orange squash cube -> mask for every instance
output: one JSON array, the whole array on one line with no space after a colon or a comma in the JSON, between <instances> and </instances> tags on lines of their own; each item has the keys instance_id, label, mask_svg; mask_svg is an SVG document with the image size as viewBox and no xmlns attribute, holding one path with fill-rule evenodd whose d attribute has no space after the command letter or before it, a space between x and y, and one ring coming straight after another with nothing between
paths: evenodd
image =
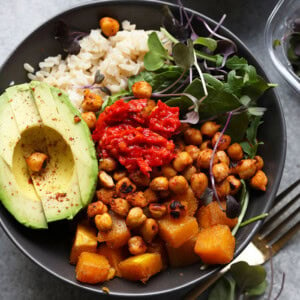
<instances>
[{"instance_id":1,"label":"orange squash cube","mask_svg":"<svg viewBox=\"0 0 300 300\"><path fill-rule=\"evenodd\" d=\"M194 249L197 238L197 236L194 236L178 248L174 248L167 245L167 251L169 259L170 266L175 267L181 267L190 265L200 261L200 257L199 256L195 254Z\"/></svg>"},{"instance_id":2,"label":"orange squash cube","mask_svg":"<svg viewBox=\"0 0 300 300\"><path fill-rule=\"evenodd\" d=\"M119 268L121 272L123 278L134 281L140 280L144 283L152 276L162 270L162 260L160 254L156 253L145 253L143 254L137 255L126 259L119 264Z\"/></svg>"},{"instance_id":3,"label":"orange squash cube","mask_svg":"<svg viewBox=\"0 0 300 300\"><path fill-rule=\"evenodd\" d=\"M215 226L203 229L199 232L195 246L194 250L196 254L200 257L203 262L207 264L224 264L228 263L233 259L235 247L235 239L227 225L215 225Z\"/></svg>"},{"instance_id":4,"label":"orange squash cube","mask_svg":"<svg viewBox=\"0 0 300 300\"><path fill-rule=\"evenodd\" d=\"M81 223L77 225L77 227L74 241L72 247L70 257L70 263L72 264L76 264L78 260L79 255L83 252L88 252L95 253L97 248L97 242L96 229L90 225L86 222L87 223Z\"/></svg>"},{"instance_id":5,"label":"orange squash cube","mask_svg":"<svg viewBox=\"0 0 300 300\"><path fill-rule=\"evenodd\" d=\"M170 247L177 248L184 244L187 241L198 233L198 224L196 218L190 216L186 216L182 218L178 219L174 219L169 216L167 216L162 219L158 221L159 225L159 235Z\"/></svg>"},{"instance_id":6,"label":"orange squash cube","mask_svg":"<svg viewBox=\"0 0 300 300\"><path fill-rule=\"evenodd\" d=\"M129 229L128 229L124 219L115 214L111 212L110 213L112 220L112 229L106 232L100 231L99 230L97 238L99 242L106 242L106 243L109 248L116 249L126 245L131 235Z\"/></svg>"},{"instance_id":7,"label":"orange squash cube","mask_svg":"<svg viewBox=\"0 0 300 300\"><path fill-rule=\"evenodd\" d=\"M158 238L150 243L147 247L147 252L152 253L157 253L161 255L162 262L163 266L163 269L166 269L168 265L168 257L164 241Z\"/></svg>"},{"instance_id":8,"label":"orange squash cube","mask_svg":"<svg viewBox=\"0 0 300 300\"><path fill-rule=\"evenodd\" d=\"M76 268L76 279L81 282L92 284L94 284L106 281L108 279L110 271L110 265L108 261L104 256L95 253L82 252L79 257L78 262Z\"/></svg>"},{"instance_id":9,"label":"orange squash cube","mask_svg":"<svg viewBox=\"0 0 300 300\"><path fill-rule=\"evenodd\" d=\"M237 224L238 218L231 219L226 216L226 213L221 210L217 202L216 201L212 201L212 202L205 206L200 207L197 214L197 218L199 225L200 228L206 228L219 224L223 225L227 225L231 228L232 228ZM226 208L226 202L222 200L221 205L225 211Z\"/></svg>"}]
</instances>

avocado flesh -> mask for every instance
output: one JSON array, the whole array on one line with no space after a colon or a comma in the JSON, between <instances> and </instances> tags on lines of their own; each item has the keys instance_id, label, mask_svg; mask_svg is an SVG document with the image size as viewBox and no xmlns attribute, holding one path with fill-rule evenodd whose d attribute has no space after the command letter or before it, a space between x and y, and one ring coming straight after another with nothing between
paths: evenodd
<instances>
[{"instance_id":1,"label":"avocado flesh","mask_svg":"<svg viewBox=\"0 0 300 300\"><path fill-rule=\"evenodd\" d=\"M13 100L9 102L19 131L19 137L14 142L13 159L6 159L13 162L13 172L17 184L22 186L22 192L28 193L28 183L31 178L31 190L33 189L42 207L44 216L48 222L64 219L72 219L82 207L90 202L95 190L98 169L94 146L90 136L90 132L86 131L87 126L83 121L75 125L74 120L75 112L79 114L78 110L72 110L73 107L65 94L66 102L58 101L60 91L55 94L51 93L51 87L44 83L33 82L6 89L6 94ZM27 165L24 159L34 152L42 152L49 156L49 164L39 174L33 173L29 170L20 173L21 168ZM75 157L83 148L88 150L87 155L83 154L83 159ZM79 179L86 175L89 179L84 186ZM65 121L66 116L62 115L60 111L64 112L73 123ZM60 106L66 106L66 109L59 109ZM82 201L82 195L86 198ZM70 138L75 135L76 139Z\"/></svg>"}]
</instances>

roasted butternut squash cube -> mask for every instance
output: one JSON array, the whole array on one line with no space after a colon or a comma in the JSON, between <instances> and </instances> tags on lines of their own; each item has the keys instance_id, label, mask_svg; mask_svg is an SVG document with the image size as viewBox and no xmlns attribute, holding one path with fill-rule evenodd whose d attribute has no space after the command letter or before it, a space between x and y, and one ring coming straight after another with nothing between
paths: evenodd
<instances>
[{"instance_id":1,"label":"roasted butternut squash cube","mask_svg":"<svg viewBox=\"0 0 300 300\"><path fill-rule=\"evenodd\" d=\"M76 264L78 260L79 255L83 252L88 252L95 253L97 248L97 236L96 229L90 225L86 222L87 223L81 223L77 225L77 227L74 241L72 247L70 257L70 263L72 264Z\"/></svg>"},{"instance_id":2,"label":"roasted butternut squash cube","mask_svg":"<svg viewBox=\"0 0 300 300\"><path fill-rule=\"evenodd\" d=\"M171 246L167 245L167 250L170 266L174 267L178 267L187 266L195 263L200 261L200 257L199 256L195 254L194 249L197 238L197 235L196 235L190 239L184 243L184 244L177 248L169 247Z\"/></svg>"},{"instance_id":3,"label":"roasted butternut squash cube","mask_svg":"<svg viewBox=\"0 0 300 300\"><path fill-rule=\"evenodd\" d=\"M116 276L121 277L121 273L118 266L120 262L126 259L129 255L128 251L123 247L123 248L112 249L110 248L106 245L102 245L98 248L97 253L104 256L108 259L108 260L110 264L116 271Z\"/></svg>"},{"instance_id":4,"label":"roasted butternut squash cube","mask_svg":"<svg viewBox=\"0 0 300 300\"><path fill-rule=\"evenodd\" d=\"M186 216L182 218L178 219L174 219L169 216L167 216L162 219L158 221L159 225L159 235L170 247L177 248L184 244L187 241L198 233L198 224L196 218L190 216Z\"/></svg>"},{"instance_id":5,"label":"roasted butternut squash cube","mask_svg":"<svg viewBox=\"0 0 300 300\"><path fill-rule=\"evenodd\" d=\"M98 236L97 238L99 242L106 242L106 243L109 248L116 249L126 245L131 235L129 229L128 229L124 219L117 215L111 212L110 213L110 214L112 218L112 226L111 230L105 232L101 231L98 232Z\"/></svg>"},{"instance_id":6,"label":"roasted butternut squash cube","mask_svg":"<svg viewBox=\"0 0 300 300\"><path fill-rule=\"evenodd\" d=\"M198 223L200 228L206 228L219 224L223 225L227 225L231 228L232 228L237 224L238 218L231 219L226 216L226 213L221 210L217 202L216 201L212 201L212 202L205 206L200 207L197 214ZM222 200L221 205L225 211L226 208L226 202Z\"/></svg>"},{"instance_id":7,"label":"roasted butternut squash cube","mask_svg":"<svg viewBox=\"0 0 300 300\"><path fill-rule=\"evenodd\" d=\"M147 252L152 253L157 253L161 255L162 262L163 266L163 269L166 269L168 265L168 257L164 241L158 238L159 239L156 239L149 244L148 244L147 248Z\"/></svg>"},{"instance_id":8,"label":"roasted butternut squash cube","mask_svg":"<svg viewBox=\"0 0 300 300\"><path fill-rule=\"evenodd\" d=\"M156 253L145 253L143 254L137 255L126 259L119 264L119 268L121 272L123 278L125 278L129 280L136 281L140 280L144 283L152 276L162 270L162 260L160 254Z\"/></svg>"},{"instance_id":9,"label":"roasted butternut squash cube","mask_svg":"<svg viewBox=\"0 0 300 300\"><path fill-rule=\"evenodd\" d=\"M78 262L76 268L76 279L81 282L92 284L103 282L109 279L110 271L111 267L107 259L103 255L95 254L97 253L82 252L79 257Z\"/></svg>"},{"instance_id":10,"label":"roasted butternut squash cube","mask_svg":"<svg viewBox=\"0 0 300 300\"><path fill-rule=\"evenodd\" d=\"M186 202L187 204L187 214L190 216L194 216L198 208L198 201L194 194L194 193L190 187L189 187L187 191L186 192L182 194L178 194L174 196L174 200L176 200L182 202Z\"/></svg>"},{"instance_id":11,"label":"roasted butternut squash cube","mask_svg":"<svg viewBox=\"0 0 300 300\"><path fill-rule=\"evenodd\" d=\"M203 262L207 264L224 264L228 263L233 259L235 247L235 239L227 225L217 225L207 228L201 229L198 235L194 250L196 254L200 257Z\"/></svg>"}]
</instances>

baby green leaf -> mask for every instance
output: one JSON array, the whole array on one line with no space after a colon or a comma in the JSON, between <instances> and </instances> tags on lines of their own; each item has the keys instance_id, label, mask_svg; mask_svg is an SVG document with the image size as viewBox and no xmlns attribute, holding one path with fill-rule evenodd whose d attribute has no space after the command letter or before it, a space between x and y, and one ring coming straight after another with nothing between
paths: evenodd
<instances>
[{"instance_id":1,"label":"baby green leaf","mask_svg":"<svg viewBox=\"0 0 300 300\"><path fill-rule=\"evenodd\" d=\"M248 63L246 59L241 57L235 56L233 56L233 57L227 60L226 65L227 68L233 70L239 70L244 68L248 66Z\"/></svg>"},{"instance_id":2,"label":"baby green leaf","mask_svg":"<svg viewBox=\"0 0 300 300\"><path fill-rule=\"evenodd\" d=\"M195 44L193 45L199 45L207 47L210 51L214 51L217 47L217 41L215 39L202 37L198 37L193 43Z\"/></svg>"},{"instance_id":3,"label":"baby green leaf","mask_svg":"<svg viewBox=\"0 0 300 300\"><path fill-rule=\"evenodd\" d=\"M234 300L235 298L235 292L236 284L234 280L231 277L227 276L223 276L223 277L219 279L213 287L209 295L208 300Z\"/></svg>"},{"instance_id":4,"label":"baby green leaf","mask_svg":"<svg viewBox=\"0 0 300 300\"><path fill-rule=\"evenodd\" d=\"M267 282L265 279L264 281L255 287L251 288L246 290L246 296L258 296L264 294L266 290L267 286Z\"/></svg>"},{"instance_id":5,"label":"baby green leaf","mask_svg":"<svg viewBox=\"0 0 300 300\"><path fill-rule=\"evenodd\" d=\"M248 109L248 113L255 116L263 116L263 115L266 110L266 108L262 107L249 107Z\"/></svg>"},{"instance_id":6,"label":"baby green leaf","mask_svg":"<svg viewBox=\"0 0 300 300\"><path fill-rule=\"evenodd\" d=\"M163 66L165 61L164 56L163 58L160 53L148 51L144 57L144 65L147 71L155 71L159 69Z\"/></svg>"},{"instance_id":7,"label":"baby green leaf","mask_svg":"<svg viewBox=\"0 0 300 300\"><path fill-rule=\"evenodd\" d=\"M187 45L180 43L175 44L172 50L175 63L177 64L175 65L182 67L183 69L187 69L191 67L193 65L194 61L194 54L193 45L191 40L188 40Z\"/></svg>"},{"instance_id":8,"label":"baby green leaf","mask_svg":"<svg viewBox=\"0 0 300 300\"><path fill-rule=\"evenodd\" d=\"M161 55L162 57L166 57L168 53L167 51L162 44L156 32L153 32L149 35L148 40L148 45L149 51L154 52Z\"/></svg>"},{"instance_id":9,"label":"baby green leaf","mask_svg":"<svg viewBox=\"0 0 300 300\"><path fill-rule=\"evenodd\" d=\"M275 39L273 42L273 48L275 49L279 46L281 45L281 41L279 39Z\"/></svg>"}]
</instances>

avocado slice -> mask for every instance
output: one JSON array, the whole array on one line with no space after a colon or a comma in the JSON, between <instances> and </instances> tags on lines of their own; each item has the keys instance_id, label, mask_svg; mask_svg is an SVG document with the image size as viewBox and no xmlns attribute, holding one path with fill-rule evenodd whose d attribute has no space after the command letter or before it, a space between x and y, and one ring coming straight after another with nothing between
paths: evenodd
<instances>
[{"instance_id":1,"label":"avocado slice","mask_svg":"<svg viewBox=\"0 0 300 300\"><path fill-rule=\"evenodd\" d=\"M91 201L96 187L98 168L95 149L89 130L85 122L75 124L74 119L75 115L80 115L80 112L73 107L66 94L44 83L38 82L32 82L28 84L24 84L8 88L2 98L5 99L13 115L14 127L14 137L10 143L6 138L5 146L10 145L9 152L14 154L7 155L2 146L1 131L0 136L0 157L10 168L16 184L21 187L20 193L31 197L35 196L36 202L40 204L46 222L50 222L63 219L71 219L85 206ZM28 169L25 159L34 152L41 152L47 154L49 158L48 163L41 173L35 173ZM5 178L1 179L0 173L0 181L7 190ZM0 195L2 202L10 195ZM0 130L2 124L5 120L0 117ZM23 222L23 224L36 228L36 226ZM24 183L31 182L30 188ZM11 197L10 202L14 202L15 198ZM29 217L31 208L27 208ZM14 209L10 209L10 213L14 214Z\"/></svg>"}]
</instances>

